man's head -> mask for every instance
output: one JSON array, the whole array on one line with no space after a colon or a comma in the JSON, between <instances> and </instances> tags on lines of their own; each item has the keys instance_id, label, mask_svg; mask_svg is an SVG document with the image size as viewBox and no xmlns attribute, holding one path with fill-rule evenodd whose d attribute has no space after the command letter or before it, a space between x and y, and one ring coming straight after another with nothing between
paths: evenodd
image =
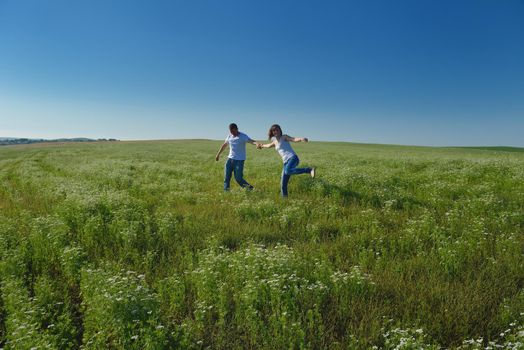
<instances>
[{"instance_id":1,"label":"man's head","mask_svg":"<svg viewBox=\"0 0 524 350\"><path fill-rule=\"evenodd\" d=\"M230 125L229 123L229 127L230 133L234 136L238 136L239 133L237 125L235 123L231 123Z\"/></svg>"}]
</instances>

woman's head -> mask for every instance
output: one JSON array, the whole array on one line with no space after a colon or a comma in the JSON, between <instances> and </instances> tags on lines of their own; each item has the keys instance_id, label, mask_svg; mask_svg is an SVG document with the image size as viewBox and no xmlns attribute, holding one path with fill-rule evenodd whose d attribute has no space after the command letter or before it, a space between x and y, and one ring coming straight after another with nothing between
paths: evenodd
<instances>
[{"instance_id":1,"label":"woman's head","mask_svg":"<svg viewBox=\"0 0 524 350\"><path fill-rule=\"evenodd\" d=\"M272 137L278 137L282 136L282 131L281 127L277 124L273 124L270 128L268 132L268 137L270 141Z\"/></svg>"}]
</instances>

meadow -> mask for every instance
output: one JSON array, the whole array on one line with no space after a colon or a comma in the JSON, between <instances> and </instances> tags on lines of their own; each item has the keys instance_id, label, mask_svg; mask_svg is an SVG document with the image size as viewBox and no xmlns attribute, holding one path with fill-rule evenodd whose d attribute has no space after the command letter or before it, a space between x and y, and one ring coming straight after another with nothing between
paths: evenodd
<instances>
[{"instance_id":1,"label":"meadow","mask_svg":"<svg viewBox=\"0 0 524 350\"><path fill-rule=\"evenodd\" d=\"M222 191L224 161L214 162L219 141L171 141L7 146L0 148L0 349L263 349L524 349L524 153L492 149L414 147L312 142L294 146L304 166L317 165L319 177L297 176L291 178L288 199L279 198L280 159L274 150L257 150L249 145L244 177L256 188L248 193L233 183L229 194Z\"/></svg>"}]
</instances>

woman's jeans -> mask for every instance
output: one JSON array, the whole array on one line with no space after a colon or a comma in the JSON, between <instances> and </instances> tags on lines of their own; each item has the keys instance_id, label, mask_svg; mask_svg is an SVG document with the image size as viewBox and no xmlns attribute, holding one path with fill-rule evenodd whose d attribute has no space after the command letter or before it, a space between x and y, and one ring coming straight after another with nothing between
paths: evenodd
<instances>
[{"instance_id":1,"label":"woman's jeans","mask_svg":"<svg viewBox=\"0 0 524 350\"><path fill-rule=\"evenodd\" d=\"M282 172L281 183L281 193L283 197L287 197L288 193L287 189L289 180L292 175L310 173L312 169L310 168L297 168L299 163L299 159L297 155L295 155L284 163Z\"/></svg>"},{"instance_id":2,"label":"woman's jeans","mask_svg":"<svg viewBox=\"0 0 524 350\"><path fill-rule=\"evenodd\" d=\"M230 183L233 172L236 181L240 186L250 189L254 188L243 178L244 160L236 160L229 158L228 159L225 164L225 168L224 191L228 191L230 187Z\"/></svg>"}]
</instances>

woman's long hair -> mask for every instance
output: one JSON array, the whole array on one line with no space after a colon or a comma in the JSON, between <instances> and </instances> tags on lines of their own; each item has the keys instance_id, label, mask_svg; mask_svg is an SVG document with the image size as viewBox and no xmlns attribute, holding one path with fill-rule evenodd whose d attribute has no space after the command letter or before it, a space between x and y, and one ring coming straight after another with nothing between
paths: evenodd
<instances>
[{"instance_id":1,"label":"woman's long hair","mask_svg":"<svg viewBox=\"0 0 524 350\"><path fill-rule=\"evenodd\" d=\"M270 128L268 132L268 139L271 140L274 135L274 131L280 131L280 135L283 135L281 127L277 124L273 124Z\"/></svg>"}]
</instances>

